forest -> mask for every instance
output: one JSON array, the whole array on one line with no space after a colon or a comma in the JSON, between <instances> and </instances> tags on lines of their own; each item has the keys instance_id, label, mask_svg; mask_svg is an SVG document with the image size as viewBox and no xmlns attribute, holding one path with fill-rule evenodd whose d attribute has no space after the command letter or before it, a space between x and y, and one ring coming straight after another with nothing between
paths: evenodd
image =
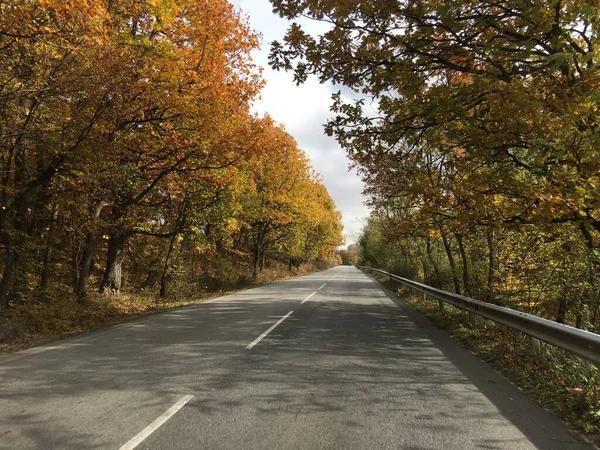
<instances>
[{"instance_id":1,"label":"forest","mask_svg":"<svg viewBox=\"0 0 600 450\"><path fill-rule=\"evenodd\" d=\"M271 61L274 67L293 72L298 84L312 76L346 87L333 97L332 116L326 128L346 150L365 183L372 214L361 236L362 264L371 265L457 293L542 316L589 330L597 330L600 325L600 163L599 102L600 98L599 13L597 2L550 0L532 2L508 0L458 1L380 1L350 0L342 2L272 0L278 13L291 20L304 16L329 24L331 30L316 38L294 24L283 41L272 44Z\"/></svg>"},{"instance_id":2,"label":"forest","mask_svg":"<svg viewBox=\"0 0 600 450\"><path fill-rule=\"evenodd\" d=\"M260 40L238 8L225 0L132 1L38 0L0 3L0 330L0 340L20 331L68 330L102 321L123 295L142 295L154 302L210 290L226 290L254 282L265 268L278 267L296 271L303 263L319 261L322 266L335 262L335 248L343 243L341 216L310 161L291 136L268 116L258 117L250 109L262 86L261 70L253 64L250 54Z\"/></svg>"}]
</instances>

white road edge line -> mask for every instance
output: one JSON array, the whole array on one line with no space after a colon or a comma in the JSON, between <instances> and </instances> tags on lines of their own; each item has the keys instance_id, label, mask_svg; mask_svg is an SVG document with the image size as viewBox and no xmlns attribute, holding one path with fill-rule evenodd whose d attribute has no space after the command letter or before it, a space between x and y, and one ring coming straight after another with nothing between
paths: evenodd
<instances>
[{"instance_id":1,"label":"white road edge line","mask_svg":"<svg viewBox=\"0 0 600 450\"><path fill-rule=\"evenodd\" d=\"M160 416L137 435L121 447L118 450L132 450L135 448L149 436L167 421L187 403L195 396L192 395L186 395Z\"/></svg>"},{"instance_id":2,"label":"white road edge line","mask_svg":"<svg viewBox=\"0 0 600 450\"><path fill-rule=\"evenodd\" d=\"M315 291L302 301L301 304L305 303L307 301L318 292L316 291Z\"/></svg>"},{"instance_id":3,"label":"white road edge line","mask_svg":"<svg viewBox=\"0 0 600 450\"><path fill-rule=\"evenodd\" d=\"M323 284L318 290L322 289L327 283L327 282Z\"/></svg>"},{"instance_id":4,"label":"white road edge line","mask_svg":"<svg viewBox=\"0 0 600 450\"><path fill-rule=\"evenodd\" d=\"M256 345L265 337L272 331L288 317L294 312L290 310L287 314L280 319L273 325L263 333L256 339L253 342L246 346L247 350L251 349Z\"/></svg>"}]
</instances>

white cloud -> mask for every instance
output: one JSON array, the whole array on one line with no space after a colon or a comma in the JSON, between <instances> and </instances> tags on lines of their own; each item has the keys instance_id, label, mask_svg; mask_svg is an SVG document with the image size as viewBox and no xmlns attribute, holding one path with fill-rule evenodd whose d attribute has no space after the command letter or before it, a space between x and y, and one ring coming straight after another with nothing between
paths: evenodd
<instances>
[{"instance_id":1,"label":"white cloud","mask_svg":"<svg viewBox=\"0 0 600 450\"><path fill-rule=\"evenodd\" d=\"M323 125L328 119L332 92L339 90L331 85L320 84L315 77L309 77L306 83L296 87L291 73L273 71L268 66L268 56L270 43L275 40L281 40L289 26L288 22L273 14L269 0L238 0L237 4L241 10L248 14L252 28L263 34L263 48L252 55L256 63L264 68L265 87L260 98L253 106L254 111L260 113L268 113L275 121L283 124L288 132L298 141L300 148L307 152L316 171L322 175L324 183L343 216L344 232L347 238L347 243L352 243L362 227L363 220L369 215L368 209L364 206L362 192L364 186L356 173L348 171L349 161L345 153L334 139L324 134ZM327 29L329 25L308 21L301 22L303 27L309 33L319 33Z\"/></svg>"}]
</instances>

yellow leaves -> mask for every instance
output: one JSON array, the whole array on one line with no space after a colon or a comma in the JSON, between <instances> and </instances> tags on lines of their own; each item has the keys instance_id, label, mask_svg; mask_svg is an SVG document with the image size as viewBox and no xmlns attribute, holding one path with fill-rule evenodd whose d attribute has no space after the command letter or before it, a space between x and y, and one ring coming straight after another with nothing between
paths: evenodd
<instances>
[{"instance_id":1,"label":"yellow leaves","mask_svg":"<svg viewBox=\"0 0 600 450\"><path fill-rule=\"evenodd\" d=\"M178 3L170 0L148 0L148 4L151 8L155 16L156 20L162 24L166 22L171 22L176 16L179 11Z\"/></svg>"},{"instance_id":2,"label":"yellow leaves","mask_svg":"<svg viewBox=\"0 0 600 450\"><path fill-rule=\"evenodd\" d=\"M332 242L336 244L341 241L341 227L339 214L333 206L333 202L321 182L319 175L314 172L305 153L299 149L296 142L282 127L275 124L268 116L255 122L253 136L256 141L256 149L245 162L242 170L250 176L246 181L246 188L240 195L240 202L244 205L239 218L255 227L259 226L277 244L278 252L285 252L297 256L307 239L311 241L312 257L322 253L324 242Z\"/></svg>"},{"instance_id":3,"label":"yellow leaves","mask_svg":"<svg viewBox=\"0 0 600 450\"><path fill-rule=\"evenodd\" d=\"M4 56L0 77L6 105L1 125L8 137L26 133L23 181L14 176L4 188L9 198L1 210L14 209L16 192L31 184L42 191L45 197L60 200L65 232L74 233L73 239L81 239L89 232L101 237L103 246L123 228L127 231L132 254L157 238L169 244L174 257L183 250L213 255L228 247L233 235L247 233L252 226L262 223L274 237L281 239L280 248L290 250L285 233L314 237L335 242L341 228L334 205L293 138L269 119L256 119L250 115L250 103L263 84L248 54L259 44L256 35L228 0L119 0L109 3L87 0L37 0L0 3L0 30L25 36L0 48L0 55ZM39 172L52 178L42 186L35 185ZM93 216L99 200L111 206ZM253 235L238 245L249 247ZM43 209L36 204L34 211L42 217Z\"/></svg>"}]
</instances>

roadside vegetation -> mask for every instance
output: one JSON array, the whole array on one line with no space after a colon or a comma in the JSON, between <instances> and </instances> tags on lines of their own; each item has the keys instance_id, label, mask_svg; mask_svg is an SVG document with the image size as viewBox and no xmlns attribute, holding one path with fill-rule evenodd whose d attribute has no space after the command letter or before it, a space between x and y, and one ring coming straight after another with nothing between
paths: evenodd
<instances>
[{"instance_id":1,"label":"roadside vegetation","mask_svg":"<svg viewBox=\"0 0 600 450\"><path fill-rule=\"evenodd\" d=\"M549 345L542 344L539 351L533 351L529 337L519 332L478 317L475 327L471 326L467 312L446 304L443 312L439 312L437 300L426 298L379 275L373 275L383 284L414 308L425 315L437 326L445 330L474 353L479 356L521 388L526 394L555 415L563 419L595 445L600 447L600 368L575 356Z\"/></svg>"},{"instance_id":2,"label":"roadside vegetation","mask_svg":"<svg viewBox=\"0 0 600 450\"><path fill-rule=\"evenodd\" d=\"M242 276L236 283L209 286L196 283L174 287L167 298L159 298L156 289L143 289L135 291L127 291L117 296L106 296L96 292L90 292L88 301L83 305L73 301L72 294L68 289L55 291L51 302L23 302L8 309L0 320L0 352L13 352L55 340L103 328L150 314L158 313L172 308L201 303L209 299L260 285L269 284L289 278L327 269L335 265L335 261L314 261L303 264L297 269L289 270L287 265L272 260L256 278Z\"/></svg>"},{"instance_id":3,"label":"roadside vegetation","mask_svg":"<svg viewBox=\"0 0 600 450\"><path fill-rule=\"evenodd\" d=\"M529 238L526 234L507 231L496 235L494 253L500 255L496 270L501 273L503 282L487 283L489 268L484 259L486 244L485 236L462 243L469 275L478 283L468 292L464 287L464 260L459 256L461 251L456 239L451 241L449 257L442 239L389 238L384 228L388 224L385 219L371 218L363 229L359 242L359 264L374 267L448 291L462 293L483 301L492 301L497 304L589 330L597 330L597 315L588 313L598 310L598 299L592 287L597 279L566 278L565 270L557 273L557 267L569 260L567 254L556 254L553 264L519 265L516 261L541 261L548 252L537 253L547 249L542 245L517 245L520 240ZM444 312L440 313L437 300L426 298L380 276L375 277L439 326L447 331L509 378L547 409L564 419L594 442L600 445L600 368L575 356L544 343L539 354L533 350L529 338L521 333L479 318L474 328L470 326L468 313L450 305L444 305ZM588 291L586 296L578 296L564 306L564 288L570 283ZM459 276L454 278L451 257L455 258L454 264ZM593 270L595 266L589 262L588 270ZM551 247L556 243L550 242L546 246ZM573 265L563 266L574 270Z\"/></svg>"},{"instance_id":4,"label":"roadside vegetation","mask_svg":"<svg viewBox=\"0 0 600 450\"><path fill-rule=\"evenodd\" d=\"M359 260L359 248L358 244L350 244L347 249L341 249L336 252L339 257L338 262L340 264L353 266L357 264Z\"/></svg>"},{"instance_id":5,"label":"roadside vegetation","mask_svg":"<svg viewBox=\"0 0 600 450\"><path fill-rule=\"evenodd\" d=\"M317 173L311 167L307 156L282 126L249 112L264 83L249 54L260 42L238 9L225 0L139 2L126 0L106 2L38 0L30 2L1 2L0 13L0 342L21 342L29 336L53 336L91 328L140 313L190 301L210 293L231 290L298 272L305 263L329 264L335 262L335 249L342 243L340 215Z\"/></svg>"}]
</instances>

